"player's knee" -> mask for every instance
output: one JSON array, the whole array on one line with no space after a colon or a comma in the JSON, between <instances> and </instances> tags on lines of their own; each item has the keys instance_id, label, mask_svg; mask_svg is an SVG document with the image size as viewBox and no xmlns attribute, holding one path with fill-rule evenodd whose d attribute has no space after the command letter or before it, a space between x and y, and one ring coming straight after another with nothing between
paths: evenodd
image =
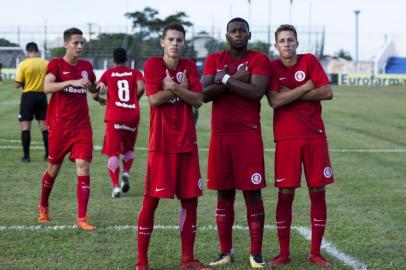
<instances>
[{"instance_id":1,"label":"player's knee","mask_svg":"<svg viewBox=\"0 0 406 270\"><path fill-rule=\"evenodd\" d=\"M235 195L236 191L235 189L230 189L232 190L220 190L217 192L217 196L218 200L233 200L235 199Z\"/></svg>"},{"instance_id":2,"label":"player's knee","mask_svg":"<svg viewBox=\"0 0 406 270\"><path fill-rule=\"evenodd\" d=\"M125 152L123 159L126 161L131 160L129 159L134 159L134 152L130 150L130 151Z\"/></svg>"},{"instance_id":3,"label":"player's knee","mask_svg":"<svg viewBox=\"0 0 406 270\"><path fill-rule=\"evenodd\" d=\"M107 165L108 169L112 170L114 172L119 166L119 160L117 156L111 156L108 158Z\"/></svg>"},{"instance_id":4,"label":"player's knee","mask_svg":"<svg viewBox=\"0 0 406 270\"><path fill-rule=\"evenodd\" d=\"M291 194L295 194L295 188L280 188L279 191L281 193Z\"/></svg>"},{"instance_id":5,"label":"player's knee","mask_svg":"<svg viewBox=\"0 0 406 270\"><path fill-rule=\"evenodd\" d=\"M313 188L309 187L309 192L318 192L326 190L325 189L324 185L323 187L315 187Z\"/></svg>"},{"instance_id":6,"label":"player's knee","mask_svg":"<svg viewBox=\"0 0 406 270\"><path fill-rule=\"evenodd\" d=\"M198 200L197 197L195 198L185 199L181 199L181 204L182 208L187 210L192 209L196 209L198 204Z\"/></svg>"},{"instance_id":7,"label":"player's knee","mask_svg":"<svg viewBox=\"0 0 406 270\"><path fill-rule=\"evenodd\" d=\"M244 198L246 202L248 202L253 203L258 202L262 200L261 190L246 190L248 191L243 191Z\"/></svg>"},{"instance_id":8,"label":"player's knee","mask_svg":"<svg viewBox=\"0 0 406 270\"><path fill-rule=\"evenodd\" d=\"M90 171L90 163L88 161L82 160L76 160L76 164L77 174L79 176L88 176Z\"/></svg>"}]
</instances>

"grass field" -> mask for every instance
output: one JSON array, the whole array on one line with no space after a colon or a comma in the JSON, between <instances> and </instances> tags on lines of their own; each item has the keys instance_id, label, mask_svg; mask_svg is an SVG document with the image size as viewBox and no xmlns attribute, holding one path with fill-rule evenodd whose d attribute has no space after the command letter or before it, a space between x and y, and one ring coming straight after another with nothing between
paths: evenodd
<instances>
[{"instance_id":1,"label":"grass field","mask_svg":"<svg viewBox=\"0 0 406 270\"><path fill-rule=\"evenodd\" d=\"M149 109L145 97L141 101L142 118L136 152L136 160L131 177L131 191L118 199L111 198L111 186L105 166L106 160L96 149L91 169L92 188L89 209L90 221L99 228L96 232L85 232L72 228L76 214L76 177L73 165L66 159L49 201L52 220L48 225L38 226L35 221L40 191L41 176L47 164L42 161L43 152L39 128L35 125L32 131L31 164L21 164L20 130L17 120L20 94L13 86L11 81L5 81L0 88L0 269L134 269L136 253L136 220L142 197L148 134ZM328 224L325 237L329 245L325 246L324 253L333 264L334 269L406 269L406 112L405 107L406 89L391 87L384 88L362 87L350 88L334 87L335 99L324 103L324 114L336 183L327 188L328 208ZM176 228L180 203L176 200L162 200L156 214L155 223L162 226L154 230L150 247L150 265L152 269L177 269L180 255L180 242ZM273 166L272 112L264 99L262 111L263 134L266 150L266 170L269 187L263 191L266 210L266 227L263 248L263 255L267 261L277 254L278 248L275 228L273 227L277 190L272 187ZM306 187L297 191L294 208L292 243L292 263L280 269L319 269L306 261L310 243L305 237L306 228L310 230L309 213L309 201ZM196 257L207 263L218 255L217 235L214 228L216 192L205 190L205 194L199 201L198 218L199 228L195 247ZM224 269L248 269L249 235L246 229L245 209L242 197L239 193L236 202L236 224L240 226L234 230L234 249L236 261L232 266ZM197 128L199 141L202 176L206 175L207 153L210 131L210 105L205 105L201 108ZM101 146L104 128L103 119L104 109L90 100L95 146Z\"/></svg>"}]
</instances>

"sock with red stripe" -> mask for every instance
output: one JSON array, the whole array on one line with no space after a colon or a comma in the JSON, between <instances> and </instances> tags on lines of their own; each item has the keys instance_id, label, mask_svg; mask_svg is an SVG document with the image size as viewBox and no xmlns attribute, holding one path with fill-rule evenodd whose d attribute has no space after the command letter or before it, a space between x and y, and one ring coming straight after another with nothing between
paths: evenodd
<instances>
[{"instance_id":1,"label":"sock with red stripe","mask_svg":"<svg viewBox=\"0 0 406 270\"><path fill-rule=\"evenodd\" d=\"M327 218L327 211L325 195L325 190L317 192L309 192L311 203L311 209L310 214L311 218L312 230L311 248L310 255L320 255L320 248L325 229L326 222Z\"/></svg>"},{"instance_id":2,"label":"sock with red stripe","mask_svg":"<svg viewBox=\"0 0 406 270\"><path fill-rule=\"evenodd\" d=\"M124 155L122 162L124 171L129 173L132 167L134 159L134 152L132 151L127 151Z\"/></svg>"},{"instance_id":3,"label":"sock with red stripe","mask_svg":"<svg viewBox=\"0 0 406 270\"><path fill-rule=\"evenodd\" d=\"M159 202L159 199L145 195L143 201L142 206L139 213L138 220L138 246L137 267L143 267L148 266L148 249L151 235L153 230L154 220L154 214Z\"/></svg>"},{"instance_id":4,"label":"sock with red stripe","mask_svg":"<svg viewBox=\"0 0 406 270\"><path fill-rule=\"evenodd\" d=\"M196 226L197 218L197 208L198 202L197 198L193 198L189 199L181 199L181 205L182 207L179 220L179 228L181 236L182 250L182 257L181 262L188 262L194 260L193 250L195 239L197 224Z\"/></svg>"},{"instance_id":5,"label":"sock with red stripe","mask_svg":"<svg viewBox=\"0 0 406 270\"><path fill-rule=\"evenodd\" d=\"M119 175L120 171L119 164L119 160L117 156L111 156L108 158L107 165L108 173L109 173L113 187L117 187L119 184Z\"/></svg>"},{"instance_id":6,"label":"sock with red stripe","mask_svg":"<svg viewBox=\"0 0 406 270\"><path fill-rule=\"evenodd\" d=\"M218 200L217 204L216 215L216 220L217 228L220 244L220 249L223 254L223 252L227 253L231 252L232 246L232 228L234 221L234 199L230 200Z\"/></svg>"},{"instance_id":7,"label":"sock with red stripe","mask_svg":"<svg viewBox=\"0 0 406 270\"><path fill-rule=\"evenodd\" d=\"M77 192L78 212L78 217L79 219L84 218L86 218L87 210L88 203L90 195L90 176L78 176L77 188Z\"/></svg>"},{"instance_id":8,"label":"sock with red stripe","mask_svg":"<svg viewBox=\"0 0 406 270\"><path fill-rule=\"evenodd\" d=\"M278 192L278 200L276 210L276 219L277 231L280 249L279 255L287 258L290 254L290 236L292 217L292 206L294 198L294 193L286 193Z\"/></svg>"},{"instance_id":9,"label":"sock with red stripe","mask_svg":"<svg viewBox=\"0 0 406 270\"><path fill-rule=\"evenodd\" d=\"M257 253L261 253L262 249L263 232L264 224L264 220L265 216L263 203L262 198L260 201L254 202L250 202L246 200L247 214L247 220L250 232L251 244L251 254Z\"/></svg>"},{"instance_id":10,"label":"sock with red stripe","mask_svg":"<svg viewBox=\"0 0 406 270\"><path fill-rule=\"evenodd\" d=\"M52 190L54 184L55 178L50 175L46 169L42 179L41 192L41 196L40 205L43 207L48 207L50 194Z\"/></svg>"}]
</instances>

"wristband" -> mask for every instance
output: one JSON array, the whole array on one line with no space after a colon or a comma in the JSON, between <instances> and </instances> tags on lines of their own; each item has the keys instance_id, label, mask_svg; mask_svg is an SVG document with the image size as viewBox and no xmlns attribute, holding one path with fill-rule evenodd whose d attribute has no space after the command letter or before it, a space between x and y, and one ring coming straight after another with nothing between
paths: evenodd
<instances>
[{"instance_id":1,"label":"wristband","mask_svg":"<svg viewBox=\"0 0 406 270\"><path fill-rule=\"evenodd\" d=\"M222 79L222 84L226 85L227 81L229 80L231 76L227 74L226 73Z\"/></svg>"}]
</instances>

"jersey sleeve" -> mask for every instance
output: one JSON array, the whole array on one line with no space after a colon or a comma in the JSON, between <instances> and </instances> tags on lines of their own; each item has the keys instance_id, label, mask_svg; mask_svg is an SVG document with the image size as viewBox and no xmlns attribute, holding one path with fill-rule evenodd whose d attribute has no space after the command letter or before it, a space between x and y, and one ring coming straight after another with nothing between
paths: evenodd
<instances>
[{"instance_id":1,"label":"jersey sleeve","mask_svg":"<svg viewBox=\"0 0 406 270\"><path fill-rule=\"evenodd\" d=\"M145 62L144 67L144 75L145 81L146 95L148 96L156 93L161 90L162 81L164 77L159 71L160 71L160 69L157 62L156 62L154 58L150 58Z\"/></svg>"},{"instance_id":2,"label":"jersey sleeve","mask_svg":"<svg viewBox=\"0 0 406 270\"><path fill-rule=\"evenodd\" d=\"M271 63L269 63L270 79L268 90L269 91L273 91L280 92L280 85L278 81L278 78L276 74L276 69L275 64Z\"/></svg>"},{"instance_id":3,"label":"jersey sleeve","mask_svg":"<svg viewBox=\"0 0 406 270\"><path fill-rule=\"evenodd\" d=\"M210 54L206 59L203 70L203 75L212 75L216 74L217 70L216 63L216 58L217 60L216 54Z\"/></svg>"},{"instance_id":4,"label":"jersey sleeve","mask_svg":"<svg viewBox=\"0 0 406 270\"><path fill-rule=\"evenodd\" d=\"M135 69L134 72L135 70L135 75L136 75L135 79L136 81L143 80L144 80L144 76L143 75L139 70Z\"/></svg>"},{"instance_id":5,"label":"jersey sleeve","mask_svg":"<svg viewBox=\"0 0 406 270\"><path fill-rule=\"evenodd\" d=\"M100 79L99 78L99 82L101 82L105 84L106 86L108 82L108 75L109 71L107 69L102 75Z\"/></svg>"},{"instance_id":6,"label":"jersey sleeve","mask_svg":"<svg viewBox=\"0 0 406 270\"><path fill-rule=\"evenodd\" d=\"M91 63L89 63L89 81L92 81L90 82L95 83L96 79L96 76L94 72L93 67Z\"/></svg>"},{"instance_id":7,"label":"jersey sleeve","mask_svg":"<svg viewBox=\"0 0 406 270\"><path fill-rule=\"evenodd\" d=\"M54 75L56 77L58 77L59 73L59 69L58 60L56 59L52 59L48 64L46 74L50 73Z\"/></svg>"},{"instance_id":8,"label":"jersey sleeve","mask_svg":"<svg viewBox=\"0 0 406 270\"><path fill-rule=\"evenodd\" d=\"M268 77L269 77L269 71L270 67L269 66L269 62L270 62L267 56L263 54L258 54L255 58L251 72L251 74L255 74L264 75Z\"/></svg>"},{"instance_id":9,"label":"jersey sleeve","mask_svg":"<svg viewBox=\"0 0 406 270\"><path fill-rule=\"evenodd\" d=\"M191 60L188 63L187 76L189 84L190 89L194 92L196 92L201 93L203 89L200 81L196 64Z\"/></svg>"},{"instance_id":10,"label":"jersey sleeve","mask_svg":"<svg viewBox=\"0 0 406 270\"><path fill-rule=\"evenodd\" d=\"M19 66L18 67L15 80L16 82L23 83L25 81L24 74L25 67L24 62L21 62Z\"/></svg>"},{"instance_id":11,"label":"jersey sleeve","mask_svg":"<svg viewBox=\"0 0 406 270\"><path fill-rule=\"evenodd\" d=\"M309 59L309 63L310 69L309 68L310 73L310 77L312 81L316 88L319 88L330 83L330 81L323 68L318 60L314 55L310 54L308 54Z\"/></svg>"}]
</instances>

